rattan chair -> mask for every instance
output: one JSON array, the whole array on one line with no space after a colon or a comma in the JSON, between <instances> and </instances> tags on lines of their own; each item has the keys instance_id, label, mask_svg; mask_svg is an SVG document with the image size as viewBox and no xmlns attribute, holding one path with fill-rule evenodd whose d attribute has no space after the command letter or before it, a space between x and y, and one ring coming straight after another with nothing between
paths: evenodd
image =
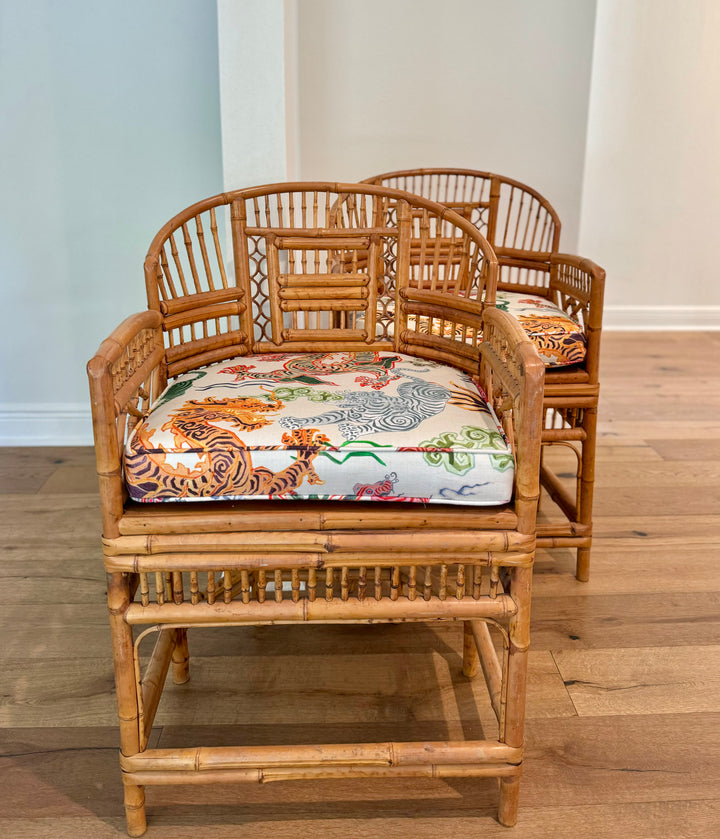
<instances>
[{"instance_id":1,"label":"rattan chair","mask_svg":"<svg viewBox=\"0 0 720 839\"><path fill-rule=\"evenodd\" d=\"M522 756L531 577L534 554L544 367L531 343L513 318L491 306L498 264L492 250L473 224L435 203L382 187L311 183L266 186L223 194L191 206L164 226L153 241L145 265L149 310L129 317L108 337L88 365L102 509L103 541L121 737L121 764L129 835L140 836L146 828L144 787L157 784L205 784L340 777L489 777L499 779L499 821L515 823ZM481 665L498 728L482 740L208 747L152 748L150 733L170 666L177 684L189 679L188 629L283 623L463 622L463 673L472 677ZM426 335L413 328L413 316L425 312L444 318L463 334L461 338ZM457 415L437 440L427 440L423 422L451 406ZM389 448L380 432L412 434L417 426L418 443ZM397 306L378 312L377 292L393 283ZM415 476L429 482L442 473L438 491L411 487ZM146 667L142 641L156 639ZM480 499L488 484L500 495ZM353 475L345 491L334 484ZM464 433L470 443L454 445Z\"/></svg>"},{"instance_id":2,"label":"rattan chair","mask_svg":"<svg viewBox=\"0 0 720 839\"><path fill-rule=\"evenodd\" d=\"M518 315L546 362L543 441L546 446L561 446L572 451L576 459L575 491L570 493L543 457L541 468L541 483L567 520L538 523L538 547L568 547L577 549L576 577L582 581L589 579L599 379L599 359L605 272L590 260L558 252L561 226L558 215L548 201L535 190L519 182L495 174L466 169L427 168L391 172L368 178L365 182L400 189L442 203L473 223L487 238L499 259L498 305ZM539 301L527 298L541 298L556 306L559 312Z\"/></svg>"}]
</instances>

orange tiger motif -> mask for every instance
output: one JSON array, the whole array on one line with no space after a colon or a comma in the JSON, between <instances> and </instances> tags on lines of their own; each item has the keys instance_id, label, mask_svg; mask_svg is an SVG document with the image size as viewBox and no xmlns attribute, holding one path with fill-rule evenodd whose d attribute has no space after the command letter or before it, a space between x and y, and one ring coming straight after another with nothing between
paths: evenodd
<instances>
[{"instance_id":1,"label":"orange tiger motif","mask_svg":"<svg viewBox=\"0 0 720 839\"><path fill-rule=\"evenodd\" d=\"M143 501L200 497L291 494L306 478L310 484L323 483L311 463L329 442L328 438L316 429L297 429L282 436L283 447L296 450L295 462L276 473L265 467L253 467L251 452L235 431L251 431L273 422L265 415L279 411L284 405L272 395L268 402L251 397L224 399L191 400L172 413L161 429L173 433L174 450L168 450L152 442L156 430L143 423L138 426L125 459L125 472L131 497ZM181 462L178 453L194 454L196 458L191 468Z\"/></svg>"},{"instance_id":2,"label":"orange tiger motif","mask_svg":"<svg viewBox=\"0 0 720 839\"><path fill-rule=\"evenodd\" d=\"M541 357L551 358L557 362L566 364L579 363L584 359L586 350L586 340L582 329L579 325L575 325L575 331L570 331L570 324L567 318L556 316L536 316L518 314L517 319L527 334L536 346Z\"/></svg>"}]
</instances>

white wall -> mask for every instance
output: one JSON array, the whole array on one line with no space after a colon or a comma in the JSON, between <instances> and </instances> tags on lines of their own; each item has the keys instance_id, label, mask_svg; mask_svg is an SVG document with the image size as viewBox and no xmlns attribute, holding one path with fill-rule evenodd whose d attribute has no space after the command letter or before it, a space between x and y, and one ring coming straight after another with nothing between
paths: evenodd
<instances>
[{"instance_id":1,"label":"white wall","mask_svg":"<svg viewBox=\"0 0 720 839\"><path fill-rule=\"evenodd\" d=\"M118 4L90 0L35 0L0 3L0 181L4 200L0 206L0 280L2 291L0 338L0 443L91 442L91 432L85 364L105 336L129 313L146 308L142 264L152 236L166 220L191 202L222 189L218 82L216 6L214 0L126 0Z\"/></svg>"},{"instance_id":2,"label":"white wall","mask_svg":"<svg viewBox=\"0 0 720 839\"><path fill-rule=\"evenodd\" d=\"M562 247L579 250L608 268L606 326L720 326L720 300L714 236L720 214L720 4L714 0L596 0L580 0L362 0L128 0L120 5L81 0L35 0L31 3L0 3L0 171L4 200L0 207L0 444L89 442L91 438L84 365L102 339L126 314L146 307L141 264L152 234L185 205L220 190L287 177L355 180L390 168L453 165L500 171L534 185L554 203L564 221Z\"/></svg>"},{"instance_id":3,"label":"white wall","mask_svg":"<svg viewBox=\"0 0 720 839\"><path fill-rule=\"evenodd\" d=\"M294 105L295 33L294 4L283 0L217 0L218 16L218 44L224 189L229 190L286 180L295 167L294 118L287 116L288 109Z\"/></svg>"},{"instance_id":4,"label":"white wall","mask_svg":"<svg viewBox=\"0 0 720 839\"><path fill-rule=\"evenodd\" d=\"M598 0L598 6L579 250L602 264L608 272L605 321L606 327L655 328L720 327L720 271L717 260L720 207L720 3L716 0Z\"/></svg>"},{"instance_id":5,"label":"white wall","mask_svg":"<svg viewBox=\"0 0 720 839\"><path fill-rule=\"evenodd\" d=\"M300 0L298 14L300 171L304 179L357 180L392 169L428 166L458 166L494 171L519 179L539 189L555 206L563 221L562 247L572 250L577 246L595 11L595 0L415 0Z\"/></svg>"}]
</instances>

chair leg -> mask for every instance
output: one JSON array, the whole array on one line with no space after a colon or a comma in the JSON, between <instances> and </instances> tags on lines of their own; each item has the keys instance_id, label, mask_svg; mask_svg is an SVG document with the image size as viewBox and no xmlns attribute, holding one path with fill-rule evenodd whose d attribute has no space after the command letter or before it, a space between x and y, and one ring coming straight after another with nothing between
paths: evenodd
<instances>
[{"instance_id":1,"label":"chair leg","mask_svg":"<svg viewBox=\"0 0 720 839\"><path fill-rule=\"evenodd\" d=\"M472 629L471 621L463 621L463 663L462 672L466 677L471 678L477 674L479 665L479 657Z\"/></svg>"},{"instance_id":2,"label":"chair leg","mask_svg":"<svg viewBox=\"0 0 720 839\"><path fill-rule=\"evenodd\" d=\"M597 424L597 408L589 408L584 411L583 422L586 438L582 445L580 486L578 492L578 522L592 528L596 448ZM589 580L591 545L577 548L576 577L579 581L585 582Z\"/></svg>"},{"instance_id":3,"label":"chair leg","mask_svg":"<svg viewBox=\"0 0 720 839\"><path fill-rule=\"evenodd\" d=\"M108 574L108 602L113 651L117 703L118 707L121 753L126 756L134 755L140 752L139 715L136 681L133 656L133 638L132 629L123 618L129 602L129 584L127 576L120 573ZM126 784L124 792L127 832L132 837L142 836L146 829L145 801L144 788L136 785Z\"/></svg>"},{"instance_id":4,"label":"chair leg","mask_svg":"<svg viewBox=\"0 0 720 839\"><path fill-rule=\"evenodd\" d=\"M189 668L189 653L186 628L177 628L175 631L174 647L172 655L172 674L174 684L184 684L190 679Z\"/></svg>"},{"instance_id":5,"label":"chair leg","mask_svg":"<svg viewBox=\"0 0 720 839\"><path fill-rule=\"evenodd\" d=\"M146 822L145 799L144 786L125 784L124 789L124 802L126 817L126 827L128 835L132 837L137 837L141 836L146 832L147 826Z\"/></svg>"},{"instance_id":6,"label":"chair leg","mask_svg":"<svg viewBox=\"0 0 720 839\"><path fill-rule=\"evenodd\" d=\"M519 776L513 776L508 778L501 778L499 782L500 790L500 799L498 811L498 820L503 826L512 827L516 824L517 818L519 799Z\"/></svg>"},{"instance_id":7,"label":"chair leg","mask_svg":"<svg viewBox=\"0 0 720 839\"><path fill-rule=\"evenodd\" d=\"M510 746L523 747L527 678L527 666L529 638L532 568L513 568L511 575L511 593L518 610L509 623L509 647L506 680L506 704L502 740ZM520 768L517 775L500 779L500 798L497 818L502 825L510 827L516 823L519 798L519 778Z\"/></svg>"}]
</instances>

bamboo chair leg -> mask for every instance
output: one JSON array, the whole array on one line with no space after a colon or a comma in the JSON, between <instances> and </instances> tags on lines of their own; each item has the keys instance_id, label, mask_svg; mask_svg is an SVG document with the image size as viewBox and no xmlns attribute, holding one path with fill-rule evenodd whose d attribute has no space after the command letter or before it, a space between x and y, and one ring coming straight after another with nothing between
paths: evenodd
<instances>
[{"instance_id":1,"label":"bamboo chair leg","mask_svg":"<svg viewBox=\"0 0 720 839\"><path fill-rule=\"evenodd\" d=\"M509 745L522 747L524 740L524 729L530 613L532 568L514 568L511 573L511 592L517 606L517 612L510 621L509 632L510 639L506 680L506 709L504 722L503 741ZM500 799L498 811L498 821L505 826L512 826L516 823L519 798L519 772L517 776L500 779Z\"/></svg>"},{"instance_id":2,"label":"bamboo chair leg","mask_svg":"<svg viewBox=\"0 0 720 839\"><path fill-rule=\"evenodd\" d=\"M113 651L120 734L121 753L126 756L136 755L140 750L139 725L139 713L133 655L133 638L132 629L123 618L129 602L130 592L128 577L120 573L108 574L108 602ZM131 784L125 784L124 795L127 829L128 835L135 837L140 836L146 831L145 799L143 787Z\"/></svg>"},{"instance_id":3,"label":"bamboo chair leg","mask_svg":"<svg viewBox=\"0 0 720 839\"><path fill-rule=\"evenodd\" d=\"M498 820L503 826L512 827L516 824L517 818L519 799L519 776L513 776L499 779L500 795L500 800L498 812Z\"/></svg>"},{"instance_id":4,"label":"bamboo chair leg","mask_svg":"<svg viewBox=\"0 0 720 839\"><path fill-rule=\"evenodd\" d=\"M463 663L462 672L467 678L472 678L477 674L479 665L479 657L475 641L472 630L472 625L470 621L463 621Z\"/></svg>"},{"instance_id":5,"label":"bamboo chair leg","mask_svg":"<svg viewBox=\"0 0 720 839\"><path fill-rule=\"evenodd\" d=\"M190 679L189 668L189 652L187 638L187 629L183 628L175 629L174 649L172 655L172 675L174 684L184 684Z\"/></svg>"},{"instance_id":6,"label":"bamboo chair leg","mask_svg":"<svg viewBox=\"0 0 720 839\"><path fill-rule=\"evenodd\" d=\"M124 789L124 802L126 817L127 834L132 837L137 837L141 836L146 832L147 826L146 822L145 799L144 787L131 784L125 784Z\"/></svg>"},{"instance_id":7,"label":"bamboo chair leg","mask_svg":"<svg viewBox=\"0 0 720 839\"><path fill-rule=\"evenodd\" d=\"M583 425L587 436L582 445L581 468L581 474L578 503L578 522L592 527L593 498L596 448L597 414L597 408L585 410ZM576 577L579 581L585 582L589 581L591 546L577 548Z\"/></svg>"}]
</instances>

